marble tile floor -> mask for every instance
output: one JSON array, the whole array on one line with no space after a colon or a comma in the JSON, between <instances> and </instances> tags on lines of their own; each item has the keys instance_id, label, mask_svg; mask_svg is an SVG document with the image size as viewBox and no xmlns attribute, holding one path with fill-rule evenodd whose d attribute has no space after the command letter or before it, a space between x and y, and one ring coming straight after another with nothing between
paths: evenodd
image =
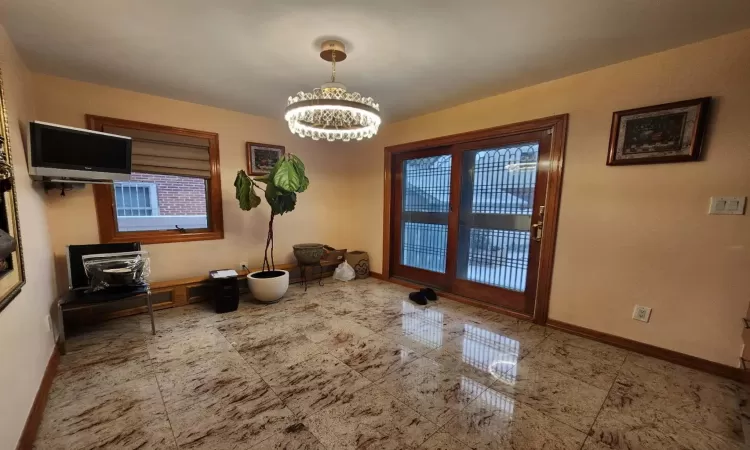
<instances>
[{"instance_id":1,"label":"marble tile floor","mask_svg":"<svg viewBox=\"0 0 750 450\"><path fill-rule=\"evenodd\" d=\"M282 302L267 306L244 301L237 312L216 315L206 303L156 312L157 336L151 336L147 316L118 319L84 330L69 340L70 353L62 357L35 445L37 449L453 449L746 449L742 418L748 419L748 389L738 383L444 299L420 307L407 300L408 288L371 279L346 283L327 281L325 287L311 286L307 292L294 285Z\"/></svg>"}]
</instances>

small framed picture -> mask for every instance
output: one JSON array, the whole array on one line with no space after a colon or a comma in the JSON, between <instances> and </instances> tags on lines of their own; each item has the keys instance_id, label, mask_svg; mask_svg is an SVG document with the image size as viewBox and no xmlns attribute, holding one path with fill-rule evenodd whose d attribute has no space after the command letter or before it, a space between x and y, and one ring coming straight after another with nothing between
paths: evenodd
<instances>
[{"instance_id":1,"label":"small framed picture","mask_svg":"<svg viewBox=\"0 0 750 450\"><path fill-rule=\"evenodd\" d=\"M285 152L285 147L281 146L266 144L247 142L246 144L248 164L248 174L253 175L261 175L269 173Z\"/></svg>"},{"instance_id":2,"label":"small framed picture","mask_svg":"<svg viewBox=\"0 0 750 450\"><path fill-rule=\"evenodd\" d=\"M678 102L615 112L613 116L607 165L626 165L694 161L699 159L708 115L711 98L707 97Z\"/></svg>"}]
</instances>

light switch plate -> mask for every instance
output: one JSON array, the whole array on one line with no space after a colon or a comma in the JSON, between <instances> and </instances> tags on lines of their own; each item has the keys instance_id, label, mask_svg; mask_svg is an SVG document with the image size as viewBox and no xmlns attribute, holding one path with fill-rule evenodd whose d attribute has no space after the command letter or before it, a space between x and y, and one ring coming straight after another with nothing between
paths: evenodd
<instances>
[{"instance_id":1,"label":"light switch plate","mask_svg":"<svg viewBox=\"0 0 750 450\"><path fill-rule=\"evenodd\" d=\"M716 215L743 215L745 209L746 197L723 197L711 197L710 201L709 214Z\"/></svg>"}]
</instances>

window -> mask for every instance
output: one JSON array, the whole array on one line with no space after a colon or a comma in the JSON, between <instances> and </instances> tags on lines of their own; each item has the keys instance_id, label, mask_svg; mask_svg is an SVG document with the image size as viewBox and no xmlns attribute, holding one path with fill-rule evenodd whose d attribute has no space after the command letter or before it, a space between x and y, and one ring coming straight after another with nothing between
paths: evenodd
<instances>
[{"instance_id":1,"label":"window","mask_svg":"<svg viewBox=\"0 0 750 450\"><path fill-rule=\"evenodd\" d=\"M217 134L87 115L89 129L130 136L133 140L132 172L130 181L116 182L112 185L95 185L94 190L101 243L138 241L144 244L215 239L223 239L223 228L218 157L218 139Z\"/></svg>"}]
</instances>

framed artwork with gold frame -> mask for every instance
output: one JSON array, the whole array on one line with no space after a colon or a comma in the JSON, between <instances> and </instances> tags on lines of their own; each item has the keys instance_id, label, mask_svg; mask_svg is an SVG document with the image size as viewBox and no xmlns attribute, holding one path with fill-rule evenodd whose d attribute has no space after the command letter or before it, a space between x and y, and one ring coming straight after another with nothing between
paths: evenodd
<instances>
[{"instance_id":1,"label":"framed artwork with gold frame","mask_svg":"<svg viewBox=\"0 0 750 450\"><path fill-rule=\"evenodd\" d=\"M615 112L612 121L607 165L627 165L695 161L700 158L702 144L706 128L711 98L707 97Z\"/></svg>"},{"instance_id":2,"label":"framed artwork with gold frame","mask_svg":"<svg viewBox=\"0 0 750 450\"><path fill-rule=\"evenodd\" d=\"M10 128L2 79L2 72L0 69L0 311L6 307L20 292L26 281L19 222L17 195L12 163Z\"/></svg>"},{"instance_id":3,"label":"framed artwork with gold frame","mask_svg":"<svg viewBox=\"0 0 750 450\"><path fill-rule=\"evenodd\" d=\"M246 144L248 164L248 175L261 175L268 174L285 152L285 146L248 142Z\"/></svg>"}]
</instances>

